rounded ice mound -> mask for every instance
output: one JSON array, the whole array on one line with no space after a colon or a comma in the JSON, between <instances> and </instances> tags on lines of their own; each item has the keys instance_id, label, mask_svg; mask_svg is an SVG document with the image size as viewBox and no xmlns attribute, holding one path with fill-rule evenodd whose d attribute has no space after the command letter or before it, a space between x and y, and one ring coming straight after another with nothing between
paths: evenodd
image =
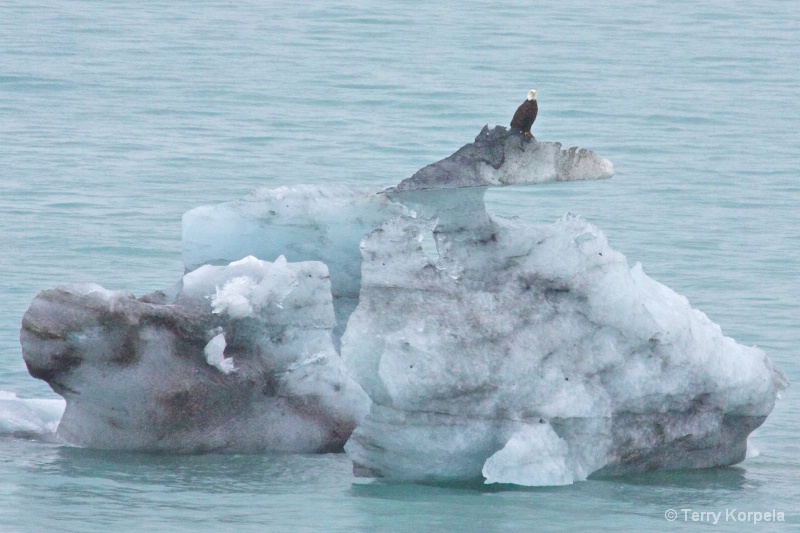
<instances>
[{"instance_id":1,"label":"rounded ice mound","mask_svg":"<svg viewBox=\"0 0 800 533\"><path fill-rule=\"evenodd\" d=\"M334 317L328 269L320 262L289 263L281 257L273 263L249 257L226 266L204 266L185 275L180 285L169 294L156 293L138 299L128 293L106 290L94 285L67 286L39 293L22 320L21 345L30 374L47 381L66 401L66 407L57 435L70 444L97 448L183 452L256 452L260 451L311 452L339 451L359 420L365 415L369 402L362 389L345 374L331 338Z\"/></svg>"}]
</instances>

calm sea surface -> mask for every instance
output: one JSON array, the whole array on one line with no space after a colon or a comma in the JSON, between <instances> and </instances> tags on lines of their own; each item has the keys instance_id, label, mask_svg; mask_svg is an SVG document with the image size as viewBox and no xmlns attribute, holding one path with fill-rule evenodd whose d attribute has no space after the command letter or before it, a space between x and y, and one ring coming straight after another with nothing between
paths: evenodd
<instances>
[{"instance_id":1,"label":"calm sea surface","mask_svg":"<svg viewBox=\"0 0 800 533\"><path fill-rule=\"evenodd\" d=\"M237 199L255 187L307 183L393 184L471 141L484 124L506 124L530 87L539 91L540 114L533 131L538 138L591 148L614 162L618 174L610 181L494 190L488 196L491 211L545 224L571 210L605 230L613 246L658 280L682 294L740 343L760 345L796 384L800 381L800 4L796 0L585 2L474 1L290 2L265 0L211 1L4 0L0 5L0 392L26 398L57 398L47 386L27 375L18 341L20 319L35 294L64 282L88 281L141 294L173 284L181 275L180 216L194 206ZM0 436L0 531L374 531L695 530L710 525L683 511L722 513L716 528L779 531L800 527L800 397L795 386L786 390L769 419L750 439L761 454L736 467L589 481L559 488L525 489L390 484L354 480L346 456L162 456L110 453L67 448L9 433ZM724 515L731 510L784 513L785 523L733 522ZM13 410L0 411L0 429L13 426ZM675 522L664 519L668 508L679 511Z\"/></svg>"}]
</instances>

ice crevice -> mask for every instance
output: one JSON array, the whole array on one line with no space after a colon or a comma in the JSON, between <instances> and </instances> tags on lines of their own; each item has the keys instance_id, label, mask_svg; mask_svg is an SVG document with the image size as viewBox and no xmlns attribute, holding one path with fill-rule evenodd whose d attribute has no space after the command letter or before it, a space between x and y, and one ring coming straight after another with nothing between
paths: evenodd
<instances>
[{"instance_id":1,"label":"ice crevice","mask_svg":"<svg viewBox=\"0 0 800 533\"><path fill-rule=\"evenodd\" d=\"M471 143L392 187L379 190L335 184L258 189L242 200L194 208L182 216L184 276L175 286L140 297L91 285L64 286L38 294L22 320L21 343L30 374L46 381L67 401L57 436L70 444L100 448L179 452L346 451L357 475L413 481L477 480L525 485L560 485L588 478L658 469L695 468L733 464L745 459L747 435L765 420L787 379L760 349L737 344L683 297L652 279L609 245L603 231L570 212L550 225L539 226L487 213L483 198L488 187L611 178L614 165L593 152L530 139L502 127L484 128Z\"/></svg>"}]
</instances>

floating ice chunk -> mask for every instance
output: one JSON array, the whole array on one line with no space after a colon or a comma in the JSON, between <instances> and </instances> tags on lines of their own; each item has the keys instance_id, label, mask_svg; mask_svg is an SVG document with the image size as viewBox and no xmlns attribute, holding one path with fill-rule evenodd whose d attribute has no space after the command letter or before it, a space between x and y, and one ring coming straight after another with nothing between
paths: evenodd
<instances>
[{"instance_id":1,"label":"floating ice chunk","mask_svg":"<svg viewBox=\"0 0 800 533\"><path fill-rule=\"evenodd\" d=\"M507 483L530 486L557 485L565 485L573 483L574 479L568 464L569 447L566 441L559 437L549 424L543 423L536 425L526 425L511 437L504 447L486 460L481 473L486 478L485 483Z\"/></svg>"},{"instance_id":2,"label":"floating ice chunk","mask_svg":"<svg viewBox=\"0 0 800 533\"><path fill-rule=\"evenodd\" d=\"M186 275L176 288L142 297L102 291L88 285L59 288L39 293L24 316L20 340L30 374L45 380L67 401L58 430L58 437L71 444L96 448L185 452L252 452L268 450L307 453L339 450L368 408L370 399L344 372L330 336L334 318L327 267L319 262L293 263L246 258L226 266L208 265ZM213 313L212 301L221 287L226 313ZM283 309L272 304L282 299Z\"/></svg>"},{"instance_id":3,"label":"floating ice chunk","mask_svg":"<svg viewBox=\"0 0 800 533\"><path fill-rule=\"evenodd\" d=\"M5 391L0 391L0 435L9 435L40 438L49 438L54 435L65 408L65 401L61 399L27 399L19 398L16 393Z\"/></svg>"},{"instance_id":4,"label":"floating ice chunk","mask_svg":"<svg viewBox=\"0 0 800 533\"><path fill-rule=\"evenodd\" d=\"M232 358L225 358L224 351L226 347L226 343L224 333L219 333L212 338L204 348L205 357L208 364L215 367L225 374L228 374L235 371L234 363Z\"/></svg>"},{"instance_id":5,"label":"floating ice chunk","mask_svg":"<svg viewBox=\"0 0 800 533\"><path fill-rule=\"evenodd\" d=\"M192 209L183 218L183 258L188 273L173 288L140 298L92 285L56 289L38 294L23 318L21 342L28 370L68 400L58 434L70 443L95 447L181 451L333 451L345 448L357 474L407 480L477 480L538 485L655 469L694 468L733 464L745 459L747 435L765 420L787 379L759 349L739 345L681 296L652 279L610 247L602 231L573 214L541 227L489 215L482 200L487 186L609 178L613 165L593 152L537 141L500 127L483 130L473 142L383 192L335 185L260 189L242 201Z\"/></svg>"},{"instance_id":6,"label":"floating ice chunk","mask_svg":"<svg viewBox=\"0 0 800 533\"><path fill-rule=\"evenodd\" d=\"M640 266L629 267L623 255L610 248L603 232L579 217L567 215L550 226L538 227L490 216L467 217L448 208L462 190L452 190L434 227L440 268L431 267L418 236L431 231L430 220L401 217L390 220L362 241L362 289L358 307L352 314L342 342L342 355L349 372L369 395L374 404L345 447L359 475L420 480L472 479L484 473L497 482L560 484L595 475L614 475L653 469L694 468L732 464L745 460L746 436L766 418L786 380L761 350L736 344L684 298L645 275ZM549 421L548 429L515 430L513 426L540 419ZM486 431L488 425L498 440L463 438ZM458 441L460 462L452 461L454 451L441 443ZM437 191L427 201L432 212L440 195ZM459 279L452 280L447 272L458 268Z\"/></svg>"}]
</instances>

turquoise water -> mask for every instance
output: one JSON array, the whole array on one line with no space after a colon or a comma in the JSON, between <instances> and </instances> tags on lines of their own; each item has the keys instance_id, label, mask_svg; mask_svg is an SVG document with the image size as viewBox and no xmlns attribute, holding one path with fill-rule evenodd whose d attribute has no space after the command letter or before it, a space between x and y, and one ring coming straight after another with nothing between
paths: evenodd
<instances>
[{"instance_id":1,"label":"turquoise water","mask_svg":"<svg viewBox=\"0 0 800 533\"><path fill-rule=\"evenodd\" d=\"M800 337L800 66L800 4L793 1L743 2L617 2L612 5L567 0L546 6L525 2L299 2L255 1L136 2L4 0L0 10L0 389L27 398L56 398L47 386L26 374L18 341L20 318L37 292L64 282L91 281L140 294L170 285L180 277L180 216L195 206L238 198L257 186L337 182L390 185L472 140L484 124L506 124L530 87L538 90L540 113L533 131L538 138L591 148L614 162L618 175L603 183L561 184L489 192L490 210L548 224L570 210L605 230L613 246L653 277L682 294L740 343L760 345L797 384ZM761 454L737 467L590 481L567 487L523 490L506 487L397 485L354 480L346 456L218 456L174 457L82 451L14 435L0 436L0 531L214 530L219 531L370 531L691 530L711 524L691 521L680 509L723 513L717 528L782 531L800 525L799 401L796 386L788 389L767 422L750 439ZM753 524L724 520L726 510L784 512L785 522ZM680 511L675 522L664 519L669 508Z\"/></svg>"}]
</instances>

